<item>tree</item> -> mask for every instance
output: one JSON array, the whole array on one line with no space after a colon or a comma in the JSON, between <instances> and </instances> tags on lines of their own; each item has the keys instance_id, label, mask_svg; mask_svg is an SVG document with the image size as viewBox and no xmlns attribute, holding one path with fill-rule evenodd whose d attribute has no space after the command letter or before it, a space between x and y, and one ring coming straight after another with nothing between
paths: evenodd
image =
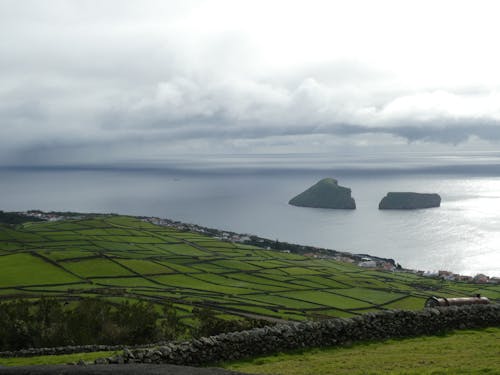
<instances>
[{"instance_id":1,"label":"tree","mask_svg":"<svg viewBox=\"0 0 500 375\"><path fill-rule=\"evenodd\" d=\"M68 312L68 329L71 333L72 339L72 343L80 345L93 344L112 344L112 338L102 335L103 329L110 318L111 312L111 305L95 298L91 298L89 299L85 299L79 302L74 310Z\"/></svg>"},{"instance_id":2,"label":"tree","mask_svg":"<svg viewBox=\"0 0 500 375\"><path fill-rule=\"evenodd\" d=\"M172 303L166 303L163 307L163 318L160 324L161 334L164 340L170 340L178 338L186 333L186 327L181 323L176 310Z\"/></svg>"},{"instance_id":3,"label":"tree","mask_svg":"<svg viewBox=\"0 0 500 375\"><path fill-rule=\"evenodd\" d=\"M34 334L33 330L29 327L28 322L33 321L30 310L30 303L24 300L19 300L8 303L0 304L0 341L4 350L16 350L27 347L33 346L33 338Z\"/></svg>"},{"instance_id":4,"label":"tree","mask_svg":"<svg viewBox=\"0 0 500 375\"><path fill-rule=\"evenodd\" d=\"M46 347L61 345L69 342L66 329L66 315L60 302L55 299L43 298L38 301L35 311L34 310L33 331L37 333L34 337L34 342L35 346Z\"/></svg>"},{"instance_id":5,"label":"tree","mask_svg":"<svg viewBox=\"0 0 500 375\"><path fill-rule=\"evenodd\" d=\"M132 304L127 301L118 306L115 313L115 320L118 325L123 328L122 337L124 343L143 343L153 341L157 338L156 322L160 318L160 314L155 310L155 306L151 303L144 302L140 302Z\"/></svg>"}]
</instances>

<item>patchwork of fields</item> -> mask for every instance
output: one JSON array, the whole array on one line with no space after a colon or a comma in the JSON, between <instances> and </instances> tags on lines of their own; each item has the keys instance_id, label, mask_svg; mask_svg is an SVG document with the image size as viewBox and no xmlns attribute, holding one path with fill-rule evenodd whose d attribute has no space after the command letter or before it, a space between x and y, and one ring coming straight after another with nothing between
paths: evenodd
<instances>
[{"instance_id":1,"label":"patchwork of fields","mask_svg":"<svg viewBox=\"0 0 500 375\"><path fill-rule=\"evenodd\" d=\"M66 299L85 297L101 297L112 301L133 300L147 300L159 304L173 302L185 322L189 324L191 310L196 306L210 307L226 318L237 316L256 317L272 320L298 320L326 317L345 317L381 309L420 309L429 295L454 296L467 296L478 293L500 301L500 286L488 285L484 286L436 280L405 273L394 273L362 269L354 265L328 260L316 259L217 240L197 233L185 232L144 222L136 218L121 216L99 216L91 219L54 222L30 223L15 228L0 226L0 300L16 298L35 298L43 295Z\"/></svg>"}]
</instances>

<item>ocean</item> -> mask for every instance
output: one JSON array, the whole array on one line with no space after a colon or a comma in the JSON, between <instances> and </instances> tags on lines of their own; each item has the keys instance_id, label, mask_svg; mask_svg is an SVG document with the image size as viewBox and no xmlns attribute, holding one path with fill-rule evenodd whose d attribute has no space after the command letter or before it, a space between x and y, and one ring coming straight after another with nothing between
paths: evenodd
<instances>
[{"instance_id":1,"label":"ocean","mask_svg":"<svg viewBox=\"0 0 500 375\"><path fill-rule=\"evenodd\" d=\"M5 211L42 210L113 213L162 217L220 229L252 234L278 240L394 259L404 267L422 270L447 270L466 275L481 273L500 277L500 153L378 155L361 159L355 155L253 155L194 157L190 156L151 161L134 161L104 165L52 166L14 166L0 168L0 209ZM302 208L288 205L288 200L324 177L335 177L341 185L351 188L357 205L357 210L337 210ZM442 199L441 207L423 210L399 211L378 210L378 202L388 191L408 191L438 193Z\"/></svg>"}]
</instances>

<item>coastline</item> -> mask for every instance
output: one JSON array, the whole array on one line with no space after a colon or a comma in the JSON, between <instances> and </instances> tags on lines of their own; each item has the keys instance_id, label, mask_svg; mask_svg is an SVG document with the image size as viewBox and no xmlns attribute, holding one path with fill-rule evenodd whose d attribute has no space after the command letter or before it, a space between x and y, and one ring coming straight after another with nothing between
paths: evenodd
<instances>
[{"instance_id":1,"label":"coastline","mask_svg":"<svg viewBox=\"0 0 500 375\"><path fill-rule=\"evenodd\" d=\"M425 277L435 278L452 281L457 281L478 284L500 284L500 277L493 277L483 274L478 274L474 276L462 275L446 270L441 270L436 272L410 269L402 266L394 259L380 257L368 254L359 254L319 247L291 243L274 240L250 234L244 234L202 226L197 224L186 223L170 219L151 216L124 215L133 217L157 225L171 227L184 231L190 231L210 236L225 241L257 246L270 250L293 253L317 259L331 259L346 263L356 264L361 267L389 272L403 272L410 273ZM91 216L99 216L120 215L112 213L46 212L39 210L31 210L12 213L49 221L55 221L73 219L79 219Z\"/></svg>"}]
</instances>

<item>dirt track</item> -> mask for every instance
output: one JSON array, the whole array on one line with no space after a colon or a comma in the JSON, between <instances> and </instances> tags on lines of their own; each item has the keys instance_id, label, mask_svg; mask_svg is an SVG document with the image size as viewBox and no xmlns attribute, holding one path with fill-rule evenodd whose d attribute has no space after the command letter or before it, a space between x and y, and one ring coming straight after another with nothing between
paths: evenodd
<instances>
[{"instance_id":1,"label":"dirt track","mask_svg":"<svg viewBox=\"0 0 500 375\"><path fill-rule=\"evenodd\" d=\"M235 375L243 373L234 372L218 368L200 368L183 366L167 365L137 364L128 364L124 365L91 365L87 366L69 365L44 366L8 367L0 367L0 374L25 375L74 375L72 374L82 375L86 374L93 375L127 374L154 375Z\"/></svg>"}]
</instances>

